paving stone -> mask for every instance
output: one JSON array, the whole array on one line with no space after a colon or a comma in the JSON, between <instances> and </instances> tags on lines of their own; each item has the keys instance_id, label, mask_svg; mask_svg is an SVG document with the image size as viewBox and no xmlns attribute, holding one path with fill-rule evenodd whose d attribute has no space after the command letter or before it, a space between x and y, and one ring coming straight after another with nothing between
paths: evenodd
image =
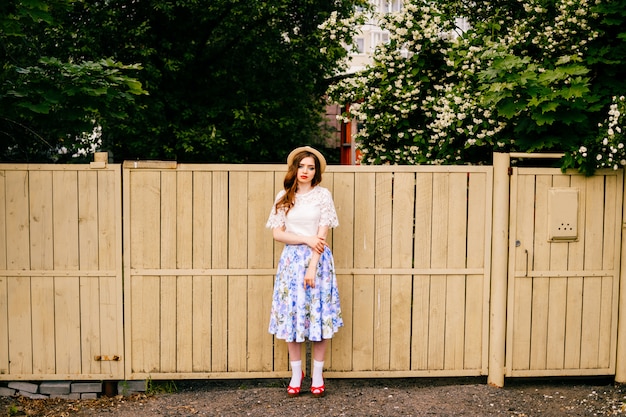
<instances>
[{"instance_id":1,"label":"paving stone","mask_svg":"<svg viewBox=\"0 0 626 417\"><path fill-rule=\"evenodd\" d=\"M40 384L39 389L40 394L70 394L71 382L69 381L45 381Z\"/></svg>"},{"instance_id":2,"label":"paving stone","mask_svg":"<svg viewBox=\"0 0 626 417\"><path fill-rule=\"evenodd\" d=\"M81 394L79 393L71 393L68 395L68 399L73 400L79 400L81 398Z\"/></svg>"},{"instance_id":3,"label":"paving stone","mask_svg":"<svg viewBox=\"0 0 626 417\"><path fill-rule=\"evenodd\" d=\"M34 399L45 399L49 398L49 396L35 393L33 393L26 391L20 391L19 390L18 395L29 398Z\"/></svg>"},{"instance_id":4,"label":"paving stone","mask_svg":"<svg viewBox=\"0 0 626 417\"><path fill-rule=\"evenodd\" d=\"M16 390L19 391L27 392L32 393L38 393L38 391L39 385L37 384L27 382L17 381L13 381L8 383L8 387Z\"/></svg>"},{"instance_id":5,"label":"paving stone","mask_svg":"<svg viewBox=\"0 0 626 417\"><path fill-rule=\"evenodd\" d=\"M7 396L14 396L16 392L16 390L10 388L4 387L0 387L0 396L6 397Z\"/></svg>"},{"instance_id":6,"label":"paving stone","mask_svg":"<svg viewBox=\"0 0 626 417\"><path fill-rule=\"evenodd\" d=\"M58 399L70 399L70 395L68 394L50 394L49 398ZM79 396L77 393L77 398L78 400Z\"/></svg>"},{"instance_id":7,"label":"paving stone","mask_svg":"<svg viewBox=\"0 0 626 417\"><path fill-rule=\"evenodd\" d=\"M80 398L83 399L96 399L98 398L98 394L97 393L93 393L89 392L91 393L81 393Z\"/></svg>"},{"instance_id":8,"label":"paving stone","mask_svg":"<svg viewBox=\"0 0 626 417\"><path fill-rule=\"evenodd\" d=\"M78 393L102 393L102 382L86 382L84 383L71 383L71 392L73 393L77 392Z\"/></svg>"}]
</instances>

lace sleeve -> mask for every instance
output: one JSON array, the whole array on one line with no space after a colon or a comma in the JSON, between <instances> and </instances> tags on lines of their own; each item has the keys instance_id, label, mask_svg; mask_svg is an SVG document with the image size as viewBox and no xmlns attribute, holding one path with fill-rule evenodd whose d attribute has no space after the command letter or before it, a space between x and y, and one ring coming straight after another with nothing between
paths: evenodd
<instances>
[{"instance_id":1,"label":"lace sleeve","mask_svg":"<svg viewBox=\"0 0 626 417\"><path fill-rule=\"evenodd\" d=\"M332 196L329 190L323 188L324 192L322 194L321 205L321 209L320 226L327 226L331 228L337 227L339 224L338 219L333 200Z\"/></svg>"},{"instance_id":2,"label":"lace sleeve","mask_svg":"<svg viewBox=\"0 0 626 417\"><path fill-rule=\"evenodd\" d=\"M283 189L277 195L273 206L266 224L266 228L275 229L273 228L281 227L285 226L286 220L285 210L283 209L276 211L276 203L278 200L285 192Z\"/></svg>"}]
</instances>

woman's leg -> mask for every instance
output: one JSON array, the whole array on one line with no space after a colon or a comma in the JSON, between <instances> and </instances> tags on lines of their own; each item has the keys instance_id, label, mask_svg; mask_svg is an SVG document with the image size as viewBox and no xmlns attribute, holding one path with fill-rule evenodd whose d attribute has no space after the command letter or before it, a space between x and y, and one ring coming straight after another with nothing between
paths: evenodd
<instances>
[{"instance_id":1,"label":"woman's leg","mask_svg":"<svg viewBox=\"0 0 626 417\"><path fill-rule=\"evenodd\" d=\"M300 361L301 359L301 347L302 343L296 342L287 342L290 361Z\"/></svg>"},{"instance_id":2,"label":"woman's leg","mask_svg":"<svg viewBox=\"0 0 626 417\"><path fill-rule=\"evenodd\" d=\"M313 359L320 362L323 362L325 358L325 352L327 344L327 339L322 339L322 341L317 342L313 342Z\"/></svg>"},{"instance_id":3,"label":"woman's leg","mask_svg":"<svg viewBox=\"0 0 626 417\"><path fill-rule=\"evenodd\" d=\"M291 369L292 367L292 377L288 387L299 388L301 385L303 373L302 372L301 349L301 343L295 342L287 342L289 354Z\"/></svg>"},{"instance_id":4,"label":"woman's leg","mask_svg":"<svg viewBox=\"0 0 626 417\"><path fill-rule=\"evenodd\" d=\"M323 372L325 353L328 340L324 339L318 342L313 342L313 360L314 358L311 387L316 388L322 388L322 394L323 392L324 383L323 376Z\"/></svg>"}]
</instances>

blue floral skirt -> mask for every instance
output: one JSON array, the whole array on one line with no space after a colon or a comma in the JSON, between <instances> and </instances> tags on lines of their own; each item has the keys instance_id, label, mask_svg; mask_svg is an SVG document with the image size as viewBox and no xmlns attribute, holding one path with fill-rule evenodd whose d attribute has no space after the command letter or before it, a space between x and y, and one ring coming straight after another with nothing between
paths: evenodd
<instances>
[{"instance_id":1,"label":"blue floral skirt","mask_svg":"<svg viewBox=\"0 0 626 417\"><path fill-rule=\"evenodd\" d=\"M312 254L310 246L303 245L285 245L279 261L274 288L269 328L269 332L278 338L290 342L318 341L331 338L343 324L337 282L332 254L327 247L321 255L316 272L315 287L304 289L304 276Z\"/></svg>"}]
</instances>

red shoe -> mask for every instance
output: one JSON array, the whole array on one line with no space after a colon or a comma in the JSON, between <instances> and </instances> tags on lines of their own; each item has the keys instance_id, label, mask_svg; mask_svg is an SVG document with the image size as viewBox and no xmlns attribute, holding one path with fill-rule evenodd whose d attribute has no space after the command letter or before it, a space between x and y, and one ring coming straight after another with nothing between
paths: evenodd
<instances>
[{"instance_id":1,"label":"red shoe","mask_svg":"<svg viewBox=\"0 0 626 417\"><path fill-rule=\"evenodd\" d=\"M291 397L298 397L301 391L301 386L302 385L296 387L288 386L287 391L288 395ZM304 380L304 370L302 373L301 385L302 383L303 378Z\"/></svg>"},{"instance_id":2,"label":"red shoe","mask_svg":"<svg viewBox=\"0 0 626 417\"><path fill-rule=\"evenodd\" d=\"M311 393L313 396L314 397L323 397L325 394L325 385L323 385L319 387L311 387Z\"/></svg>"}]
</instances>

